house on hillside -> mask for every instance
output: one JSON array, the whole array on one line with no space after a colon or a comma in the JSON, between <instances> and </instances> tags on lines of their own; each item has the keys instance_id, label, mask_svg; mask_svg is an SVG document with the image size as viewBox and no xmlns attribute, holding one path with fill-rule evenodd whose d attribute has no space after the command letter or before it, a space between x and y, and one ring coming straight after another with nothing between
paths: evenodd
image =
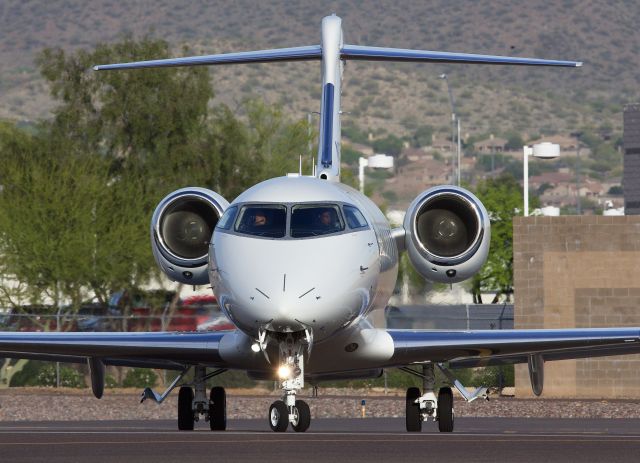
<instances>
[{"instance_id":1,"label":"house on hillside","mask_svg":"<svg viewBox=\"0 0 640 463\"><path fill-rule=\"evenodd\" d=\"M575 174L571 173L567 170L561 170L559 171L551 172L547 172L537 176L533 176L529 178L529 182L530 188L537 188L545 183L554 187L563 184L567 184L575 182Z\"/></svg>"},{"instance_id":2,"label":"house on hillside","mask_svg":"<svg viewBox=\"0 0 640 463\"><path fill-rule=\"evenodd\" d=\"M409 161L408 163L398 167L396 175L386 181L385 188L394 191L399 199L398 203L406 203L405 206L418 194L428 188L439 185L450 184L455 181L455 174L452 165L444 161L438 161L429 156L425 156L416 161Z\"/></svg>"},{"instance_id":3,"label":"house on hillside","mask_svg":"<svg viewBox=\"0 0 640 463\"><path fill-rule=\"evenodd\" d=\"M362 153L366 156L370 156L374 154L374 149L370 146L358 143L350 143L351 148Z\"/></svg>"},{"instance_id":4,"label":"house on hillside","mask_svg":"<svg viewBox=\"0 0 640 463\"><path fill-rule=\"evenodd\" d=\"M434 136L431 147L436 150L445 151L450 151L455 150L455 148L451 140L451 138L437 138Z\"/></svg>"},{"instance_id":5,"label":"house on hillside","mask_svg":"<svg viewBox=\"0 0 640 463\"><path fill-rule=\"evenodd\" d=\"M414 162L418 161L422 159L433 159L433 155L426 153L424 149L418 148L407 148L402 151L401 156L405 158L410 162Z\"/></svg>"},{"instance_id":6,"label":"house on hillside","mask_svg":"<svg viewBox=\"0 0 640 463\"><path fill-rule=\"evenodd\" d=\"M543 204L551 204L559 206L575 204L576 200L576 190L581 198L587 198L593 201L597 204L603 204L606 196L606 190L601 182L585 177L582 180L578 191L574 178L567 182L561 182L554 184L546 182L553 187L545 190L540 199Z\"/></svg>"},{"instance_id":7,"label":"house on hillside","mask_svg":"<svg viewBox=\"0 0 640 463\"><path fill-rule=\"evenodd\" d=\"M507 140L503 138L495 137L491 137L491 138L474 143L474 150L479 153L501 153L506 151Z\"/></svg>"}]
</instances>

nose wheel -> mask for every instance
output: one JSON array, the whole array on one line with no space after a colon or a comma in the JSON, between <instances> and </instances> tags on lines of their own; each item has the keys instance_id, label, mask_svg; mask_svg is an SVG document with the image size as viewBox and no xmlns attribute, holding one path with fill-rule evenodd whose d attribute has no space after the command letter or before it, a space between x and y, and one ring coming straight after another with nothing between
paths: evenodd
<instances>
[{"instance_id":1,"label":"nose wheel","mask_svg":"<svg viewBox=\"0 0 640 463\"><path fill-rule=\"evenodd\" d=\"M282 400L278 400L273 403L270 408L269 413L269 421L271 429L275 432L283 432L287 429L289 422L289 415L288 408Z\"/></svg>"},{"instance_id":2,"label":"nose wheel","mask_svg":"<svg viewBox=\"0 0 640 463\"><path fill-rule=\"evenodd\" d=\"M309 428L311 421L311 415L309 406L304 400L296 400L297 391L304 387L304 344L299 332L297 336L290 334L285 338L279 340L280 362L277 370L283 394L283 400L277 400L270 406L268 418L271 429L275 432L285 432L290 423L295 432L304 432ZM306 334L307 349L311 342L310 336Z\"/></svg>"},{"instance_id":3,"label":"nose wheel","mask_svg":"<svg viewBox=\"0 0 640 463\"><path fill-rule=\"evenodd\" d=\"M288 407L283 400L278 400L273 403L269 410L269 422L271 429L275 432L286 432L289 422L294 431L299 432L304 432L310 427L311 417L310 408L306 402L302 400L296 400L294 406Z\"/></svg>"},{"instance_id":4,"label":"nose wheel","mask_svg":"<svg viewBox=\"0 0 640 463\"><path fill-rule=\"evenodd\" d=\"M297 432L305 432L309 428L311 420L311 416L310 409L308 405L305 401L300 400L296 400L294 410L294 418L291 423L293 429Z\"/></svg>"}]
</instances>

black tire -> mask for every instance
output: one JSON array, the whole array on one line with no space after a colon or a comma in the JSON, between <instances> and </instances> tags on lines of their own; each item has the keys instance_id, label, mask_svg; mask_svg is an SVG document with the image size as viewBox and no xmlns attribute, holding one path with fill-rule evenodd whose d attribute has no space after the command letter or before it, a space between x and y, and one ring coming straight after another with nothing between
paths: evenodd
<instances>
[{"instance_id":1,"label":"black tire","mask_svg":"<svg viewBox=\"0 0 640 463\"><path fill-rule=\"evenodd\" d=\"M192 407L193 397L193 391L191 387L183 386L179 389L178 404L178 430L191 431L194 429L194 415Z\"/></svg>"},{"instance_id":2,"label":"black tire","mask_svg":"<svg viewBox=\"0 0 640 463\"><path fill-rule=\"evenodd\" d=\"M417 387L412 387L407 389L406 396L406 430L409 432L421 432L422 428L422 418L420 410L420 405L415 401L421 396L420 391Z\"/></svg>"},{"instance_id":3,"label":"black tire","mask_svg":"<svg viewBox=\"0 0 640 463\"><path fill-rule=\"evenodd\" d=\"M210 392L209 415L209 419L210 429L216 431L221 431L226 430L226 393L224 387L213 387Z\"/></svg>"},{"instance_id":4,"label":"black tire","mask_svg":"<svg viewBox=\"0 0 640 463\"><path fill-rule=\"evenodd\" d=\"M305 401L300 400L296 400L295 405L296 410L297 414L297 422L292 423L292 428L297 432L305 432L309 428L311 420L311 416L310 409L308 405Z\"/></svg>"},{"instance_id":5,"label":"black tire","mask_svg":"<svg viewBox=\"0 0 640 463\"><path fill-rule=\"evenodd\" d=\"M440 432L452 432L454 428L453 394L450 387L444 387L439 389L438 400L438 407L437 411L438 415L438 426Z\"/></svg>"},{"instance_id":6,"label":"black tire","mask_svg":"<svg viewBox=\"0 0 640 463\"><path fill-rule=\"evenodd\" d=\"M289 422L289 417L288 408L282 400L278 400L273 403L270 407L269 412L269 422L271 429L275 432L285 432L288 426Z\"/></svg>"}]
</instances>

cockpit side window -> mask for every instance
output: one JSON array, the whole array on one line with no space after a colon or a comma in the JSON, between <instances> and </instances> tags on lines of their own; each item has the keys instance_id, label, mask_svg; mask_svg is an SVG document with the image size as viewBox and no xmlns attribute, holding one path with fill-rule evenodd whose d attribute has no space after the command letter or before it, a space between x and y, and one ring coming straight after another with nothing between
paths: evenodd
<instances>
[{"instance_id":1,"label":"cockpit side window","mask_svg":"<svg viewBox=\"0 0 640 463\"><path fill-rule=\"evenodd\" d=\"M257 204L255 205L247 205L243 206L238 215L238 219L236 220L235 231L245 234L269 238L281 238L285 236L286 230L286 221L287 211L285 205Z\"/></svg>"},{"instance_id":2,"label":"cockpit side window","mask_svg":"<svg viewBox=\"0 0 640 463\"><path fill-rule=\"evenodd\" d=\"M323 235L335 233L343 231L345 227L340 209L337 205L323 204L302 204L292 206L291 225L291 238L303 238Z\"/></svg>"},{"instance_id":3,"label":"cockpit side window","mask_svg":"<svg viewBox=\"0 0 640 463\"><path fill-rule=\"evenodd\" d=\"M357 229L368 228L368 225L362 213L356 208L354 206L344 205L344 211L346 219L348 226L352 229Z\"/></svg>"},{"instance_id":4,"label":"cockpit side window","mask_svg":"<svg viewBox=\"0 0 640 463\"><path fill-rule=\"evenodd\" d=\"M226 230L230 229L236 216L238 210L238 206L234 206L227 209L222 216L218 222L216 228Z\"/></svg>"}]
</instances>

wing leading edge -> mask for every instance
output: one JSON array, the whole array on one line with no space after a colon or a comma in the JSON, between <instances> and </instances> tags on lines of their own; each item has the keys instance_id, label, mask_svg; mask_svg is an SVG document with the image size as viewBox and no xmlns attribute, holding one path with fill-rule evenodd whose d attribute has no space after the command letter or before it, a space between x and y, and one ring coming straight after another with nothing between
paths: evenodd
<instances>
[{"instance_id":1,"label":"wing leading edge","mask_svg":"<svg viewBox=\"0 0 640 463\"><path fill-rule=\"evenodd\" d=\"M387 366L399 366L428 361L448 362L451 368L461 368L513 363L525 363L532 355L541 355L544 360L559 360L640 353L640 328L610 328L539 330L482 330L478 331L392 330L387 331L394 341L394 354Z\"/></svg>"},{"instance_id":2,"label":"wing leading edge","mask_svg":"<svg viewBox=\"0 0 640 463\"><path fill-rule=\"evenodd\" d=\"M101 358L105 364L127 366L134 366L173 369L181 369L184 364L201 364L218 367L227 367L219 354L219 344L226 332L205 332L189 333L167 332L124 333L48 332L44 333L24 332L0 332L0 358L20 358L77 363L84 363L89 358Z\"/></svg>"},{"instance_id":3,"label":"wing leading edge","mask_svg":"<svg viewBox=\"0 0 640 463\"><path fill-rule=\"evenodd\" d=\"M351 45L345 44L340 50L340 59L345 60L450 63L473 64L510 65L576 67L582 66L582 62L557 60L450 52ZM97 65L92 68L96 71L188 66L277 62L315 60L322 59L323 50L321 45L307 46L207 55L110 64Z\"/></svg>"}]
</instances>

